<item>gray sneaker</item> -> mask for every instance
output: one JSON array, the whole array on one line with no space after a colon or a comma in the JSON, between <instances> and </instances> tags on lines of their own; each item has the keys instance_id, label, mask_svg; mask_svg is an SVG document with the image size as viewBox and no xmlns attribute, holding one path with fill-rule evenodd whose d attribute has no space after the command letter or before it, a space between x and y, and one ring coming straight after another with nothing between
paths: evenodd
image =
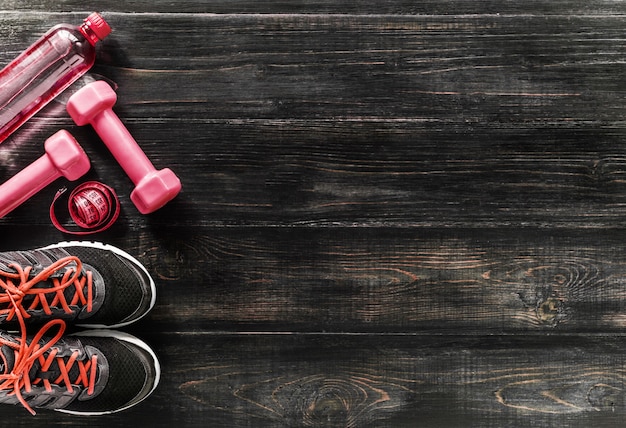
<instances>
[{"instance_id":1,"label":"gray sneaker","mask_svg":"<svg viewBox=\"0 0 626 428\"><path fill-rule=\"evenodd\" d=\"M112 328L124 326L143 318L154 305L156 300L155 283L143 265L133 257L114 246L91 242L64 242L33 250L0 253L0 324L8 328L21 325L21 319L28 324L37 323L42 324L52 319L62 319L84 327L97 328Z\"/></svg>"}]
</instances>

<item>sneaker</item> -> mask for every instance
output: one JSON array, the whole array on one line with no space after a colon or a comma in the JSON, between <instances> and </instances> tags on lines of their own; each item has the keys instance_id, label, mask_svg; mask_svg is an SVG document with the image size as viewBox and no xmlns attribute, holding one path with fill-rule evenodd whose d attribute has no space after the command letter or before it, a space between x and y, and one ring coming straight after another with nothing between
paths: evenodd
<instances>
[{"instance_id":1,"label":"sneaker","mask_svg":"<svg viewBox=\"0 0 626 428\"><path fill-rule=\"evenodd\" d=\"M127 409L141 402L153 392L160 380L160 366L154 352L142 341L130 335L113 330L94 330L63 336L66 324L63 320L51 320L33 337L0 331L0 404L21 404L33 414L33 408L50 409L76 415L103 415ZM47 332L56 325L60 328L54 337Z\"/></svg>"},{"instance_id":2,"label":"sneaker","mask_svg":"<svg viewBox=\"0 0 626 428\"><path fill-rule=\"evenodd\" d=\"M0 253L0 324L15 325L26 323L43 323L52 319L62 319L88 328L112 328L125 326L145 316L156 302L156 286L145 267L137 260L117 247L93 242L65 242L33 250Z\"/></svg>"}]
</instances>

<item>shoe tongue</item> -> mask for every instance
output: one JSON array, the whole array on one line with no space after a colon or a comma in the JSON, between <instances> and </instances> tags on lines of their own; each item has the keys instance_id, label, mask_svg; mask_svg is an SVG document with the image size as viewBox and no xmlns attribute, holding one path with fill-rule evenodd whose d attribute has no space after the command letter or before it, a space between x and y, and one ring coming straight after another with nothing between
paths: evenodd
<instances>
[{"instance_id":1,"label":"shoe tongue","mask_svg":"<svg viewBox=\"0 0 626 428\"><path fill-rule=\"evenodd\" d=\"M0 374L6 374L10 373L13 369L15 361L15 353L13 349L8 346L4 345L0 347Z\"/></svg>"}]
</instances>

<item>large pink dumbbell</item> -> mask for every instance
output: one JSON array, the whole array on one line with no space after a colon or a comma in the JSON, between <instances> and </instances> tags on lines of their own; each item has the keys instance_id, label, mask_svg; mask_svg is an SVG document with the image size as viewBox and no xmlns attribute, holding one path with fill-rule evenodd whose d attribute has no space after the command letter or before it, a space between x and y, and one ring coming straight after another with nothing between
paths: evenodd
<instances>
[{"instance_id":1,"label":"large pink dumbbell","mask_svg":"<svg viewBox=\"0 0 626 428\"><path fill-rule=\"evenodd\" d=\"M157 171L135 140L117 116L112 110L117 98L112 88L104 81L97 81L86 85L69 98L66 109L77 125L81 126L90 123L135 185L135 189L131 193L131 199L141 213L148 214L160 208L176 196L182 188L179 178L168 168Z\"/></svg>"},{"instance_id":2,"label":"large pink dumbbell","mask_svg":"<svg viewBox=\"0 0 626 428\"><path fill-rule=\"evenodd\" d=\"M0 218L6 215L25 201L58 178L64 177L71 181L78 179L90 170L90 162L84 151L69 132L62 129L47 139L44 144L45 154L0 186Z\"/></svg>"}]
</instances>

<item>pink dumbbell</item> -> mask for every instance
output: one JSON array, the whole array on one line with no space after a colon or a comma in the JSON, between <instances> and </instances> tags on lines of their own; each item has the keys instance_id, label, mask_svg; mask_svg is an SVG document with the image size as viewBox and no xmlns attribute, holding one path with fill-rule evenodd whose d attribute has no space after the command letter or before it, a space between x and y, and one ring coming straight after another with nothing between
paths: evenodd
<instances>
[{"instance_id":1,"label":"pink dumbbell","mask_svg":"<svg viewBox=\"0 0 626 428\"><path fill-rule=\"evenodd\" d=\"M90 168L90 162L84 151L69 132L62 130L49 137L45 142L45 154L0 186L0 219L36 193L58 178L64 177L71 181L76 180L88 172Z\"/></svg>"},{"instance_id":2,"label":"pink dumbbell","mask_svg":"<svg viewBox=\"0 0 626 428\"><path fill-rule=\"evenodd\" d=\"M141 213L148 214L160 208L176 196L182 188L179 178L168 168L157 171L135 140L112 109L117 99L115 92L105 81L96 81L85 86L75 93L68 101L66 108L76 124L80 126L90 123L135 185L135 189L131 193L131 199Z\"/></svg>"}]
</instances>

